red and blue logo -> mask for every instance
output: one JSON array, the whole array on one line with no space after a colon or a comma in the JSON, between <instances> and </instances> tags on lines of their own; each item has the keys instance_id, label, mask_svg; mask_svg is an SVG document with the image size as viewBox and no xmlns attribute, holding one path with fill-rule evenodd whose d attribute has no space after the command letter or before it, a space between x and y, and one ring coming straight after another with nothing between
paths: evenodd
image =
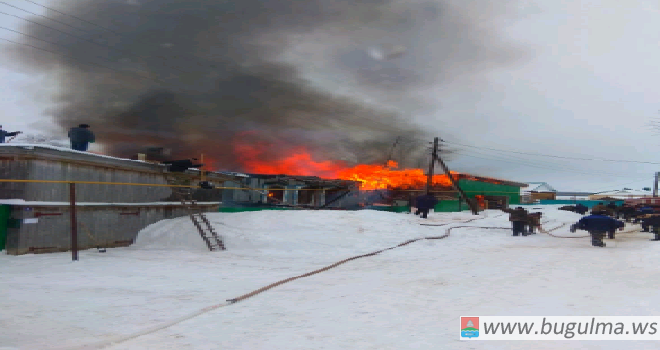
<instances>
[{"instance_id":1,"label":"red and blue logo","mask_svg":"<svg viewBox=\"0 0 660 350\"><path fill-rule=\"evenodd\" d=\"M475 338L479 336L479 317L461 317L461 338Z\"/></svg>"}]
</instances>

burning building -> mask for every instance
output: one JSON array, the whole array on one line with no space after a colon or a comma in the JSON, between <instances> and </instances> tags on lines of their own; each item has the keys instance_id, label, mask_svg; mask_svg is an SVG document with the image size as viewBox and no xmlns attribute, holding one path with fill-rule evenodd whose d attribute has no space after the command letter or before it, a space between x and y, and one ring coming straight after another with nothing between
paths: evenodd
<instances>
[{"instance_id":1,"label":"burning building","mask_svg":"<svg viewBox=\"0 0 660 350\"><path fill-rule=\"evenodd\" d=\"M249 204L284 206L343 208L367 208L382 209L394 206L409 206L416 196L426 191L428 178L423 169L415 168L400 168L398 163L391 160L384 164L362 164L350 166L344 162L334 161L316 161L303 149L270 162L250 161L243 165L250 170L263 173L284 173L288 175L251 175L243 174L243 179L234 185L237 190L226 190L222 197L223 203L239 206ZM470 199L480 195L486 208L500 208L520 203L520 188L527 187L527 184L466 174L451 172L452 176ZM446 174L433 175L431 191L441 201L436 211L459 211L468 207L464 200L459 200L459 195ZM335 200L335 195L342 198Z\"/></svg>"},{"instance_id":2,"label":"burning building","mask_svg":"<svg viewBox=\"0 0 660 350\"><path fill-rule=\"evenodd\" d=\"M253 210L259 208L297 208L320 209L359 209L359 194L360 182L351 180L331 179L325 179L314 176L249 174L223 173L229 175L233 175L240 178L236 181L226 182L222 195L222 204L221 211L232 211Z\"/></svg>"}]
</instances>

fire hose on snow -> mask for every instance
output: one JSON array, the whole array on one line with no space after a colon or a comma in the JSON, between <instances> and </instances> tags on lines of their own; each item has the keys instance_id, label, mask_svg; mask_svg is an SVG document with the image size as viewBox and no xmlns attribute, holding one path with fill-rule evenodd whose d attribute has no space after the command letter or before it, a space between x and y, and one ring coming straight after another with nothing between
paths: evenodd
<instances>
[{"instance_id":1,"label":"fire hose on snow","mask_svg":"<svg viewBox=\"0 0 660 350\"><path fill-rule=\"evenodd\" d=\"M408 245L412 243L424 240L437 240L449 237L452 229L463 228L498 229L510 230L510 227L474 226L464 225L466 226L454 226L447 228L444 235L424 237L408 240L391 247L378 250L370 253L354 256L316 270L303 274L278 281L253 291L228 300L226 302L206 307L193 313L183 316L166 323L126 336L113 340L73 347L58 348L60 349L75 350L93 350L101 349L118 344L165 329L219 308L235 304L281 285L303 278L324 272L351 261L363 258L377 255L384 252ZM565 223L548 231L541 229L541 232L559 238L584 238L582 237L565 237L552 235L551 232L568 225ZM477 220L486 219L486 217L468 219L458 223L463 224ZM421 224L428 226L446 226L454 223L447 223L438 225L430 224Z\"/></svg>"},{"instance_id":2,"label":"fire hose on snow","mask_svg":"<svg viewBox=\"0 0 660 350\"><path fill-rule=\"evenodd\" d=\"M433 236L411 239L391 247L382 249L369 253L351 257L319 269L300 275L281 280L253 291L232 299L228 299L227 302L206 307L193 313L178 318L166 323L129 335L112 340L92 344L80 345L81 346L50 348L53 350L57 349L76 350L95 350L102 349L162 330L219 308L231 305L239 302L289 282L314 275L331 269L351 261L380 254L380 253L408 245L415 242L425 240L437 240L449 237L450 233L448 229L444 235L438 236ZM485 217L480 218L476 218L464 221L459 223L464 223L471 222L476 220L485 219ZM433 226L440 226L451 225L452 223L438 225Z\"/></svg>"}]
</instances>

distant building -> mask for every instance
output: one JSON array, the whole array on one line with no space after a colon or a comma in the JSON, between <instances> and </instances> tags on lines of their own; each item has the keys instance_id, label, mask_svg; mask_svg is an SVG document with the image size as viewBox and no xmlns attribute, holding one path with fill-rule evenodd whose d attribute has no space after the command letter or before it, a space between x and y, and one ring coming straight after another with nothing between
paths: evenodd
<instances>
[{"instance_id":1,"label":"distant building","mask_svg":"<svg viewBox=\"0 0 660 350\"><path fill-rule=\"evenodd\" d=\"M622 190L617 190L601 192L590 195L589 198L591 200L597 200L611 198L620 200L631 199L637 199L642 198L653 197L653 193L651 191L643 190L624 189Z\"/></svg>"},{"instance_id":2,"label":"distant building","mask_svg":"<svg viewBox=\"0 0 660 350\"><path fill-rule=\"evenodd\" d=\"M521 188L521 201L524 203L533 203L539 200L555 200L557 195L557 191L551 186L545 182L527 182L528 187L524 188L525 189Z\"/></svg>"}]
</instances>

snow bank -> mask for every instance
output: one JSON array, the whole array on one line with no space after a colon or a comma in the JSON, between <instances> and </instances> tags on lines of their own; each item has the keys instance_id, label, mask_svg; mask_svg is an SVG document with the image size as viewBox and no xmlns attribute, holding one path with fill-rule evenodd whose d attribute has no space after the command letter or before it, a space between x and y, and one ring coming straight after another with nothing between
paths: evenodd
<instances>
[{"instance_id":1,"label":"snow bank","mask_svg":"<svg viewBox=\"0 0 660 350\"><path fill-rule=\"evenodd\" d=\"M265 210L254 212L226 213L206 213L207 217L216 231L223 239L228 251L251 255L256 254L275 256L306 256L322 254L340 257L346 257L352 254L360 254L395 245L409 239L442 235L448 227L459 225L510 227L507 214L497 210L489 210L476 216L469 212L451 213L431 213L427 221L414 215L371 210L353 211L275 211ZM208 250L188 216L155 223L140 231L133 247L139 249L174 250L199 252ZM545 218L541 220L550 228L579 220L580 214L557 210L558 206L527 206L529 212L538 212L551 213L552 219ZM442 228L433 226L420 226L420 224L433 225L451 225ZM475 218L481 219L473 223L462 223ZM505 231L493 232L488 234L505 234Z\"/></svg>"},{"instance_id":2,"label":"snow bank","mask_svg":"<svg viewBox=\"0 0 660 350\"><path fill-rule=\"evenodd\" d=\"M313 255L323 251L333 251L337 254L345 254L347 249L352 252L367 249L373 250L383 245L396 244L404 240L419 237L419 223L423 221L416 216L371 210L355 211L277 211L266 210L255 212L227 213L206 213L207 217L215 229L223 238L228 251L258 252L276 255ZM174 219L158 222L140 231L133 247L137 249L158 249L196 251L208 250L188 217ZM463 215L455 215L459 220Z\"/></svg>"}]
</instances>

